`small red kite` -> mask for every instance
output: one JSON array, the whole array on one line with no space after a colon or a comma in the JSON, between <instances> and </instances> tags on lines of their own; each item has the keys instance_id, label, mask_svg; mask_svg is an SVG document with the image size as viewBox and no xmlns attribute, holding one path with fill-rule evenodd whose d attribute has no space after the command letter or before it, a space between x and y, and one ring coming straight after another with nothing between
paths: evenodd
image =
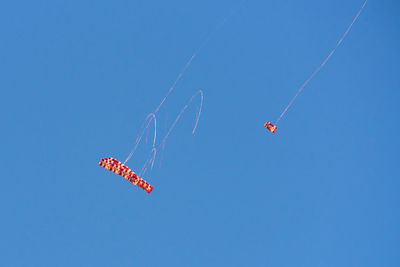
<instances>
[{"instance_id":1,"label":"small red kite","mask_svg":"<svg viewBox=\"0 0 400 267\"><path fill-rule=\"evenodd\" d=\"M271 122L267 121L264 125L265 129L266 128L273 133L277 130L277 126L273 125Z\"/></svg>"}]
</instances>

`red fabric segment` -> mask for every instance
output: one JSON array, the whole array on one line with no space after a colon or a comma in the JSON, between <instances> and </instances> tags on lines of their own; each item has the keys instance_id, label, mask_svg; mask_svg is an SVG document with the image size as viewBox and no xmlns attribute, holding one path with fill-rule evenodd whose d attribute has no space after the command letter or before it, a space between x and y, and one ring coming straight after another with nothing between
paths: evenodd
<instances>
[{"instance_id":1,"label":"red fabric segment","mask_svg":"<svg viewBox=\"0 0 400 267\"><path fill-rule=\"evenodd\" d=\"M122 176L133 184L138 186L142 188L149 193L153 190L153 187L143 179L140 177L130 169L126 165L119 161L111 157L107 158L104 158L100 160L99 165L117 174Z\"/></svg>"}]
</instances>

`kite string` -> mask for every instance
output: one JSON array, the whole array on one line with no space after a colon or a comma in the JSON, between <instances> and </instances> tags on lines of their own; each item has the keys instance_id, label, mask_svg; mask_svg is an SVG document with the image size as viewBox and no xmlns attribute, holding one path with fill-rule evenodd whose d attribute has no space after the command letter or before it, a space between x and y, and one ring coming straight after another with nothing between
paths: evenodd
<instances>
[{"instance_id":1,"label":"kite string","mask_svg":"<svg viewBox=\"0 0 400 267\"><path fill-rule=\"evenodd\" d=\"M132 157L136 150L143 136L150 125L152 120L154 120L154 129L153 146L152 144L153 148L155 145L157 133L157 128L156 117L155 113L150 113L146 118L140 129L137 137L135 143L134 147L124 162L124 164Z\"/></svg>"},{"instance_id":2,"label":"kite string","mask_svg":"<svg viewBox=\"0 0 400 267\"><path fill-rule=\"evenodd\" d=\"M162 100L159 105L155 110L154 113L156 114L163 105L169 96L174 90L178 84L182 79L186 73L195 58L201 51L209 42L218 30L223 27L230 17L231 17L236 13L240 6L246 2L246 0L242 1L238 5L233 7L227 16L225 16L223 20L217 24L214 28L207 36L202 42L198 48L195 51L187 62L182 70L178 75L173 84L170 88L166 95Z\"/></svg>"},{"instance_id":3,"label":"kite string","mask_svg":"<svg viewBox=\"0 0 400 267\"><path fill-rule=\"evenodd\" d=\"M332 56L340 45L349 32L353 25L357 20L359 16L364 8L368 0L365 0L361 7L356 14L344 33L330 52L327 57L325 57L323 61L318 65L307 79L302 85L286 107L280 115L276 121L275 123L276 125L285 114L292 105L296 99L297 97L306 86L312 79L322 68Z\"/></svg>"},{"instance_id":4,"label":"kite string","mask_svg":"<svg viewBox=\"0 0 400 267\"><path fill-rule=\"evenodd\" d=\"M223 27L230 17L232 17L238 11L240 6L244 4L248 0L244 0L232 8L229 13L221 22L217 24L214 28L203 41L200 45L195 51L186 63L184 67L177 77L165 96L157 107L154 112L150 113L143 124L136 139L134 146L132 150L124 162L124 165L132 157L141 141L143 135L142 130L144 131L150 126L150 122L146 124L146 122L149 116L152 116L153 119L156 120L156 115L167 99L174 90L178 84L183 78L195 58L208 43L218 30ZM155 143L156 129L155 130L153 148L155 147ZM195 127L196 129L198 120L197 118Z\"/></svg>"},{"instance_id":5,"label":"kite string","mask_svg":"<svg viewBox=\"0 0 400 267\"><path fill-rule=\"evenodd\" d=\"M151 155L147 160L143 166L141 171L139 175L140 176L142 177L145 173L148 167L151 165L151 168L153 168L154 163L157 152L157 150L154 146L151 152Z\"/></svg>"},{"instance_id":6,"label":"kite string","mask_svg":"<svg viewBox=\"0 0 400 267\"><path fill-rule=\"evenodd\" d=\"M203 92L204 91L200 90L194 94L187 103L182 109L171 126L169 130L162 140L161 142L165 142L176 125L177 123L181 118L183 114L186 110L194 98L199 94L200 94L200 107L196 115L196 118L194 127L192 131L192 134L194 134L196 130L198 123L201 114L204 97Z\"/></svg>"},{"instance_id":7,"label":"kite string","mask_svg":"<svg viewBox=\"0 0 400 267\"><path fill-rule=\"evenodd\" d=\"M147 170L147 169L151 164L151 168L153 167L156 156L158 149L162 149L163 152L165 145L167 139L175 127L176 125L182 117L186 110L197 95L200 95L200 105L198 110L196 114L195 124L192 130L192 134L195 134L199 120L201 115L204 98L203 92L204 91L200 90L194 94L189 100L186 105L182 108L180 112L174 121L166 134L162 139L160 143L156 148L154 145L151 154L149 158L145 163L141 171L140 175L144 175Z\"/></svg>"}]
</instances>

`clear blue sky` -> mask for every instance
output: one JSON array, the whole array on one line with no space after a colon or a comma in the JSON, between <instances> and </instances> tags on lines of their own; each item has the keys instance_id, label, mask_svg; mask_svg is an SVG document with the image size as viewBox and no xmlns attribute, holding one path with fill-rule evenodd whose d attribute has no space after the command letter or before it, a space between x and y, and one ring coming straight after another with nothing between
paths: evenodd
<instances>
[{"instance_id":1,"label":"clear blue sky","mask_svg":"<svg viewBox=\"0 0 400 267\"><path fill-rule=\"evenodd\" d=\"M2 266L361 266L400 266L399 199L399 99L400 95L399 56L399 2L392 0L370 1L342 45L321 72L312 81L279 124L276 134L268 133L262 125L268 120L275 120L302 83L333 46L362 4L362 0L267 0L247 1L216 33L196 58L187 74L159 113L158 122L161 135L193 93L202 88L206 97L196 136L191 135L196 108L193 104L169 138L161 164L144 176L155 188L150 195L97 165L100 158L112 156L124 161L131 149L140 126L147 114L155 109L190 56L207 36L240 1L164 1L160 0L148 1L39 1L5 1L0 10L0 76L2 124L1 128L0 261ZM134 170L140 169L148 154L148 144L143 144L136 155L126 164Z\"/></svg>"}]
</instances>

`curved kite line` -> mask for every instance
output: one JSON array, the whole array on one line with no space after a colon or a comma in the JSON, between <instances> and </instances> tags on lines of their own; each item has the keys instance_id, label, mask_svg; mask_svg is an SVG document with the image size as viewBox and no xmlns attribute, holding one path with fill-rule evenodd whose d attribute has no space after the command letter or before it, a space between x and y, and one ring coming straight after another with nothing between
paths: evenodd
<instances>
[{"instance_id":1,"label":"curved kite line","mask_svg":"<svg viewBox=\"0 0 400 267\"><path fill-rule=\"evenodd\" d=\"M246 2L246 0L240 2L237 6L234 6L221 22L218 23L214 28L206 37L188 60L168 91L167 93L155 110L147 116L140 129L134 144L133 148L126 159L125 158L124 164L131 159L138 147L142 140L142 138L145 134L147 129L151 126L152 121L154 121L154 135L151 153L149 159L145 163L140 174L143 175L149 166L153 167L154 162L157 154L157 151L164 148L167 139L171 132L174 128L176 124L180 119L194 98L199 94L201 98L200 107L196 116L195 125L191 133L194 134L197 128L198 123L201 113L203 101L203 93L201 89L191 97L189 101L180 112L165 136L163 138L158 145L156 145L157 129L156 117L158 112L171 94L185 75L190 67L193 61L196 57L209 42L218 30L223 27L230 17L234 15L242 4Z\"/></svg>"},{"instance_id":2,"label":"curved kite line","mask_svg":"<svg viewBox=\"0 0 400 267\"><path fill-rule=\"evenodd\" d=\"M150 157L148 159L145 163L140 173L140 176L144 175L147 170L149 166L153 167L157 152L160 149L164 149L166 142L167 139L175 127L178 122L182 117L186 110L197 95L200 95L200 103L198 111L197 110L194 126L192 130L192 134L195 134L200 117L204 98L203 92L204 91L200 90L192 96L184 107L183 107L178 115L172 124L168 131L157 146L153 146Z\"/></svg>"}]
</instances>

